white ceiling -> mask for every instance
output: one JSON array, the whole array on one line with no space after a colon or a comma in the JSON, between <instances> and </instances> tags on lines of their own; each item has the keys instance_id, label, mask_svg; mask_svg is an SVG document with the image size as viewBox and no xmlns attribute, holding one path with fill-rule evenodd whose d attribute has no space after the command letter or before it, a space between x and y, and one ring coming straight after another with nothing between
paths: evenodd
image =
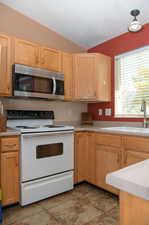
<instances>
[{"instance_id":1,"label":"white ceiling","mask_svg":"<svg viewBox=\"0 0 149 225\"><path fill-rule=\"evenodd\" d=\"M121 34L127 31L127 27L132 18L129 14L130 10L137 8L141 10L141 14L139 17L139 19L143 24L149 22L149 4L148 0L0 0L3 3L19 11L25 15L29 17L62 35L68 39L87 49Z\"/></svg>"}]
</instances>

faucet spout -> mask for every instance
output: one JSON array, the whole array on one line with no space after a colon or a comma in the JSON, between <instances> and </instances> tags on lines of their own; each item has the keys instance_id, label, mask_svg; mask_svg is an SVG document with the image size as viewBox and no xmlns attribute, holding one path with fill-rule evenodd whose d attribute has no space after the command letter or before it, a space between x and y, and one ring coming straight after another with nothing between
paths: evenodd
<instances>
[{"instance_id":1,"label":"faucet spout","mask_svg":"<svg viewBox=\"0 0 149 225\"><path fill-rule=\"evenodd\" d=\"M144 112L144 116L143 127L146 128L147 126L147 109L146 100L143 99L142 102L141 107L141 111Z\"/></svg>"}]
</instances>

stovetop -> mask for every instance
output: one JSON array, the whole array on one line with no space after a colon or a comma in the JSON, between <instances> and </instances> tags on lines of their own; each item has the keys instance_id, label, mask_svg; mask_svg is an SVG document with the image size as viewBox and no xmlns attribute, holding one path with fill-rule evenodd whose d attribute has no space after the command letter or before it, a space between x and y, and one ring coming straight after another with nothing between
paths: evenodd
<instances>
[{"instance_id":1,"label":"stovetop","mask_svg":"<svg viewBox=\"0 0 149 225\"><path fill-rule=\"evenodd\" d=\"M12 125L14 126L9 126L9 127L19 131L22 133L34 133L49 132L61 132L63 131L74 130L74 127L70 126L58 125L36 125L38 126L33 125L27 126L29 125L18 125L16 126Z\"/></svg>"},{"instance_id":2,"label":"stovetop","mask_svg":"<svg viewBox=\"0 0 149 225\"><path fill-rule=\"evenodd\" d=\"M19 131L22 133L26 133L51 132L59 132L63 131L72 130L75 128L71 126L58 125L54 125L54 112L52 111L40 111L14 110L9 110L7 113L7 127L9 127Z\"/></svg>"}]
</instances>

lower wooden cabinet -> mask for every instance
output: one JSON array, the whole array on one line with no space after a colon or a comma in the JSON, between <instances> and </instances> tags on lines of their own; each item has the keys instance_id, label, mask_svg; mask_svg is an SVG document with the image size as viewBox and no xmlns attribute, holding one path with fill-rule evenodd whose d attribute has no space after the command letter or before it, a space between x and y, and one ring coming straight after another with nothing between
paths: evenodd
<instances>
[{"instance_id":1,"label":"lower wooden cabinet","mask_svg":"<svg viewBox=\"0 0 149 225\"><path fill-rule=\"evenodd\" d=\"M107 184L106 183L106 176L107 174L112 172L121 168L121 153L118 148L110 146L102 145L96 145L96 181L95 181L97 186L101 187L112 192L116 194L118 194L118 190L115 188Z\"/></svg>"},{"instance_id":2,"label":"lower wooden cabinet","mask_svg":"<svg viewBox=\"0 0 149 225\"><path fill-rule=\"evenodd\" d=\"M80 133L76 133L75 138L75 183L78 183L83 181L87 181L94 184L95 182L95 156L94 139L94 135L93 133L83 132L78 132Z\"/></svg>"},{"instance_id":3,"label":"lower wooden cabinet","mask_svg":"<svg viewBox=\"0 0 149 225\"><path fill-rule=\"evenodd\" d=\"M0 157L1 161L0 159L1 175L0 173L1 178L2 198L2 205L4 206L9 205L15 203L17 203L19 200L20 193L19 192L19 137L13 137L9 136L11 137L2 137L0 140L1 146L0 153L1 151ZM7 148L7 151L5 147L6 145L5 139L8 143ZM18 146L18 148L13 150L13 146ZM9 143L13 143L14 144L11 144Z\"/></svg>"},{"instance_id":4,"label":"lower wooden cabinet","mask_svg":"<svg viewBox=\"0 0 149 225\"><path fill-rule=\"evenodd\" d=\"M125 151L124 153L124 157L123 166L126 167L131 165L142 161L146 159L149 159L149 153L139 152L129 151Z\"/></svg>"},{"instance_id":5,"label":"lower wooden cabinet","mask_svg":"<svg viewBox=\"0 0 149 225\"><path fill-rule=\"evenodd\" d=\"M86 181L90 183L94 184L104 189L116 194L119 194L119 190L111 186L106 184L106 176L107 174L120 169L127 166L134 164L149 158L149 147L148 138L142 137L129 136L103 133L89 132L77 132L75 136L75 184L82 181ZM137 144L134 142L137 141Z\"/></svg>"},{"instance_id":6,"label":"lower wooden cabinet","mask_svg":"<svg viewBox=\"0 0 149 225\"><path fill-rule=\"evenodd\" d=\"M86 176L86 171L87 155L87 137L86 133L80 132L82 133L77 133L75 136L75 183L78 183L84 181Z\"/></svg>"},{"instance_id":7,"label":"lower wooden cabinet","mask_svg":"<svg viewBox=\"0 0 149 225\"><path fill-rule=\"evenodd\" d=\"M95 134L90 132L88 133L87 134L87 148L86 155L87 153L86 160L86 175L85 180L90 183L95 184L95 140L94 142L95 138Z\"/></svg>"},{"instance_id":8,"label":"lower wooden cabinet","mask_svg":"<svg viewBox=\"0 0 149 225\"><path fill-rule=\"evenodd\" d=\"M3 195L2 202L3 205L7 205L18 202L19 200L19 166L18 168L19 161L18 156L18 152L13 152L9 153L3 153L1 158L2 162L2 191Z\"/></svg>"}]
</instances>

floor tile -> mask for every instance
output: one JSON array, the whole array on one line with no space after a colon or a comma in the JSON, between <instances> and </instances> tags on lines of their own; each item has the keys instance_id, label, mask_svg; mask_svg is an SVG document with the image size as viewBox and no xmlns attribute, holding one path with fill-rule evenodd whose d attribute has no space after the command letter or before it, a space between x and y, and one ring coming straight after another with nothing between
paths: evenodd
<instances>
[{"instance_id":1,"label":"floor tile","mask_svg":"<svg viewBox=\"0 0 149 225\"><path fill-rule=\"evenodd\" d=\"M30 216L25 218L20 221L19 220L15 223L11 224L12 225L63 225L57 221L56 220L56 219L51 216L47 213L43 211L37 214L32 215L34 216Z\"/></svg>"},{"instance_id":2,"label":"floor tile","mask_svg":"<svg viewBox=\"0 0 149 225\"><path fill-rule=\"evenodd\" d=\"M112 194L99 188L94 186L87 183L81 183L83 184L76 185L73 191L71 191L58 195L28 206L22 207L18 205L14 206L4 209L4 220L3 225L116 225L119 218L118 198Z\"/></svg>"},{"instance_id":3,"label":"floor tile","mask_svg":"<svg viewBox=\"0 0 149 225\"><path fill-rule=\"evenodd\" d=\"M39 205L35 203L36 204L28 205L30 206L20 207L19 205L15 206L5 209L4 210L4 220L3 224L6 225L13 223L19 220L20 221L25 218L31 216L35 214L37 214L42 211L44 210L39 206Z\"/></svg>"},{"instance_id":4,"label":"floor tile","mask_svg":"<svg viewBox=\"0 0 149 225\"><path fill-rule=\"evenodd\" d=\"M86 225L118 225L118 221L112 217L108 215L104 215L104 216L97 217L89 222L89 223L84 224Z\"/></svg>"},{"instance_id":5,"label":"floor tile","mask_svg":"<svg viewBox=\"0 0 149 225\"><path fill-rule=\"evenodd\" d=\"M84 200L76 200L72 199L56 207L49 210L49 213L53 215L56 218L62 223L66 225L82 225L89 221L97 216L102 215L103 212L102 211L97 209L90 204Z\"/></svg>"}]
</instances>

